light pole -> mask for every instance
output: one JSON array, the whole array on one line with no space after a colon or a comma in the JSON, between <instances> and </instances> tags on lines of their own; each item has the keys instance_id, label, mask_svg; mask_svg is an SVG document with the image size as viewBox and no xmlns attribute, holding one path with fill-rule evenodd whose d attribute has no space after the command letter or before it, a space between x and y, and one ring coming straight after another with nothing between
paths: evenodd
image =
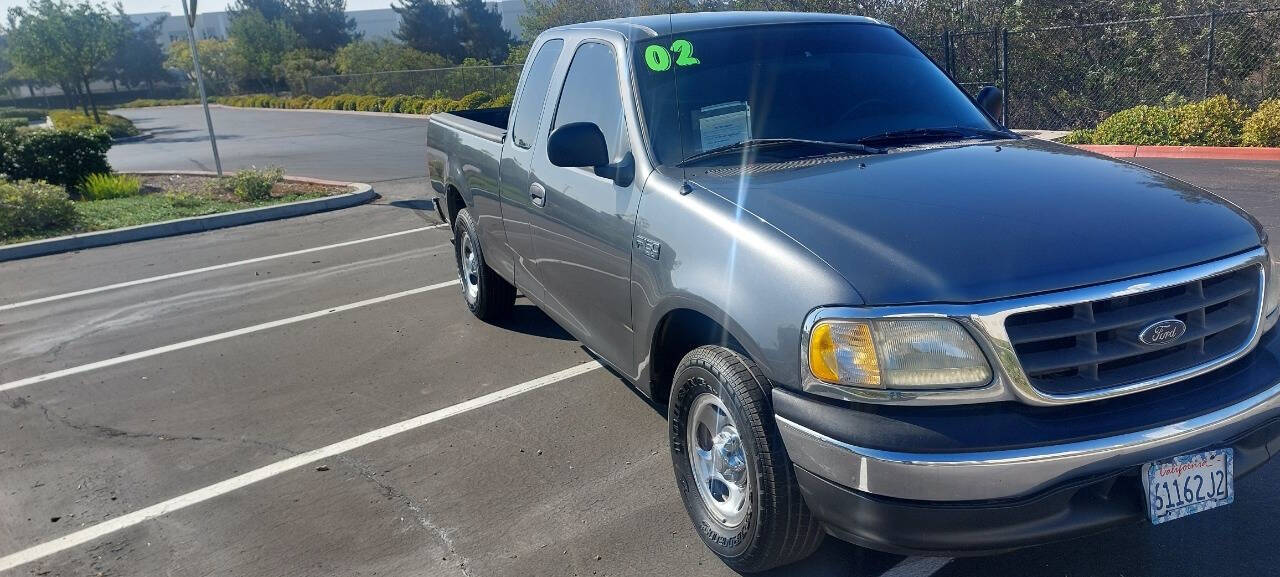
<instances>
[{"instance_id":1,"label":"light pole","mask_svg":"<svg viewBox=\"0 0 1280 577\"><path fill-rule=\"evenodd\" d=\"M191 6L188 6L188 0L181 0L188 25L188 35L193 61L195 74L206 121L216 168L219 178L223 175L216 139L210 113L198 55L197 44L194 30L197 0L189 0Z\"/></svg>"}]
</instances>

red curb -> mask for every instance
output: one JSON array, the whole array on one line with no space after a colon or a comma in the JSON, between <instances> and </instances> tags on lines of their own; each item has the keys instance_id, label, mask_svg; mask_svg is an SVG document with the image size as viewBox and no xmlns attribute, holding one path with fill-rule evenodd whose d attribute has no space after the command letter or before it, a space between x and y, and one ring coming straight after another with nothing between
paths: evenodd
<instances>
[{"instance_id":1,"label":"red curb","mask_svg":"<svg viewBox=\"0 0 1280 577\"><path fill-rule=\"evenodd\" d=\"M1170 158L1193 159L1246 160L1280 161L1280 148L1246 147L1208 147L1186 146L1143 146L1121 145L1075 145L1080 149L1119 158Z\"/></svg>"}]
</instances>

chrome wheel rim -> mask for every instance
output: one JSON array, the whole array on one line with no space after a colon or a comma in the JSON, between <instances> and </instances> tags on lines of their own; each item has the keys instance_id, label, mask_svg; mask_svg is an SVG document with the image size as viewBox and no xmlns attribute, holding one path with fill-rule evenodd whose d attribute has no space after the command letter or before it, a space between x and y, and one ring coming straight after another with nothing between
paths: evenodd
<instances>
[{"instance_id":1,"label":"chrome wheel rim","mask_svg":"<svg viewBox=\"0 0 1280 577\"><path fill-rule=\"evenodd\" d=\"M692 472L700 496L710 516L726 529L731 529L741 524L750 510L750 480L745 451L735 423L719 398L711 393L703 393L696 398L690 408L686 439Z\"/></svg>"},{"instance_id":2,"label":"chrome wheel rim","mask_svg":"<svg viewBox=\"0 0 1280 577\"><path fill-rule=\"evenodd\" d=\"M460 256L459 269L465 297L468 303L475 303L479 293L479 260L477 251L468 232L463 230L460 240Z\"/></svg>"}]
</instances>

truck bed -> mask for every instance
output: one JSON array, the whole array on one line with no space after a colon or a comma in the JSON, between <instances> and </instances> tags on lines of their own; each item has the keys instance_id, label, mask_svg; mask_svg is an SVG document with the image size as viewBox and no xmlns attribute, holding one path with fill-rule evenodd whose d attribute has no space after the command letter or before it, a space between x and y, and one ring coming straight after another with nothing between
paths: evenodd
<instances>
[{"instance_id":1,"label":"truck bed","mask_svg":"<svg viewBox=\"0 0 1280 577\"><path fill-rule=\"evenodd\" d=\"M456 111L431 115L432 120L460 131L492 141L501 142L506 133L510 107L498 107Z\"/></svg>"}]
</instances>

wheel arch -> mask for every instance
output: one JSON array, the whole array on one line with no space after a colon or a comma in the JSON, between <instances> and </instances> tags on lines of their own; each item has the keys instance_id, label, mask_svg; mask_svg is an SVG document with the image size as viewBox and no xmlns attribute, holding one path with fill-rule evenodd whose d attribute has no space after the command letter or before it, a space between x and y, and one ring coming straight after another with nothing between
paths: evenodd
<instances>
[{"instance_id":1,"label":"wheel arch","mask_svg":"<svg viewBox=\"0 0 1280 577\"><path fill-rule=\"evenodd\" d=\"M767 378L770 371L758 360L763 358L756 343L746 336L745 330L727 315L704 303L681 302L675 303L662 313L649 335L649 360L646 380L650 395L655 402L664 404L668 401L675 370L684 356L698 347L706 345L719 345L738 352L755 361Z\"/></svg>"}]
</instances>

